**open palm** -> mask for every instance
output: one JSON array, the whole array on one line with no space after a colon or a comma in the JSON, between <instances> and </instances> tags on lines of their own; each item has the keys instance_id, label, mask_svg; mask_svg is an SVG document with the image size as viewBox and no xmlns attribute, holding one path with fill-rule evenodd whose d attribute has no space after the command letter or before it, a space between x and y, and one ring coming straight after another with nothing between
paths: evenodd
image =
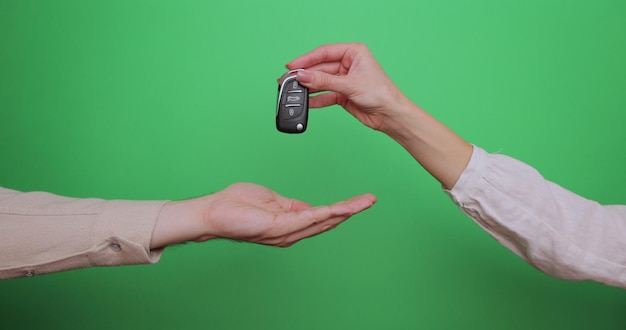
<instances>
[{"instance_id":1,"label":"open palm","mask_svg":"<svg viewBox=\"0 0 626 330\"><path fill-rule=\"evenodd\" d=\"M205 214L205 223L211 232L217 237L246 241L255 243L285 247L289 246L304 238L310 237L331 229L335 227L353 215L362 211L373 205L376 200L373 195L367 194L354 197L348 200L325 206L313 207L305 202L284 197L269 189L255 184L245 183L236 183L215 194L213 199Z\"/></svg>"}]
</instances>

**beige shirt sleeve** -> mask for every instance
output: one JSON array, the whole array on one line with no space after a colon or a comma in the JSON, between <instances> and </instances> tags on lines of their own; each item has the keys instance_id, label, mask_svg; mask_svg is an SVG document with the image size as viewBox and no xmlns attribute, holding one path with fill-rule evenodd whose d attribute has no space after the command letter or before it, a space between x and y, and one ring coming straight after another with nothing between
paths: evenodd
<instances>
[{"instance_id":1,"label":"beige shirt sleeve","mask_svg":"<svg viewBox=\"0 0 626 330\"><path fill-rule=\"evenodd\" d=\"M0 279L4 279L44 274L86 267L154 263L159 260L162 250L150 250L149 246L153 230L159 213L165 201L134 201L69 198L43 192L21 192L0 188Z\"/></svg>"},{"instance_id":2,"label":"beige shirt sleeve","mask_svg":"<svg viewBox=\"0 0 626 330\"><path fill-rule=\"evenodd\" d=\"M626 288L626 205L602 205L597 202L584 198L544 178L532 167L511 157L495 154L490 154L475 146L470 162L453 189L447 192L462 211L503 245L540 270L555 277L572 280L591 280L619 287Z\"/></svg>"}]
</instances>

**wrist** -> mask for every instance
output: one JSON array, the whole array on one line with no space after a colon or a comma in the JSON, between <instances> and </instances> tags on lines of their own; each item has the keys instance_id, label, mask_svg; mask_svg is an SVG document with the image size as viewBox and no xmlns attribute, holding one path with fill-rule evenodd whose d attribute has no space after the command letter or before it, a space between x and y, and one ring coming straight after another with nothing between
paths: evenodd
<instances>
[{"instance_id":1,"label":"wrist","mask_svg":"<svg viewBox=\"0 0 626 330\"><path fill-rule=\"evenodd\" d=\"M414 138L419 135L419 123L423 122L423 117L428 114L417 105L403 95L395 100L384 112L386 118L380 128L379 130L401 144L404 141Z\"/></svg>"},{"instance_id":2,"label":"wrist","mask_svg":"<svg viewBox=\"0 0 626 330\"><path fill-rule=\"evenodd\" d=\"M178 201L171 201L166 203L163 207L157 219L150 244L151 248L162 248L171 245L178 244L190 241L204 241L215 237L210 234L204 221L206 211L209 207L213 198L211 194L200 198Z\"/></svg>"}]
</instances>

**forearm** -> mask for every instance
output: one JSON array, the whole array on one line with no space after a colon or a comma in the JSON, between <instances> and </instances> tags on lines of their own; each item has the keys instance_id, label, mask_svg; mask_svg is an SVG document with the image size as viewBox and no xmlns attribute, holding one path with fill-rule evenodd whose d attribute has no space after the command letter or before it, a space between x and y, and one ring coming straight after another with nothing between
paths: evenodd
<instances>
[{"instance_id":1,"label":"forearm","mask_svg":"<svg viewBox=\"0 0 626 330\"><path fill-rule=\"evenodd\" d=\"M404 98L394 106L393 114L380 129L400 144L434 177L446 188L452 188L467 165L472 153L472 146L447 127L409 100Z\"/></svg>"}]
</instances>

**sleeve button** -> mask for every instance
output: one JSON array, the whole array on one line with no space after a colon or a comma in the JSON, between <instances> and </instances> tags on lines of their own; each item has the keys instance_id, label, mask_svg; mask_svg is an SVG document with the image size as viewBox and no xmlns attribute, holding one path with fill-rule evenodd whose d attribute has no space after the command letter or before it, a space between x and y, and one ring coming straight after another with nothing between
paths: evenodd
<instances>
[{"instance_id":1,"label":"sleeve button","mask_svg":"<svg viewBox=\"0 0 626 330\"><path fill-rule=\"evenodd\" d=\"M121 251L122 248L120 244L118 243L112 243L111 242L110 247L113 251L117 252Z\"/></svg>"}]
</instances>

